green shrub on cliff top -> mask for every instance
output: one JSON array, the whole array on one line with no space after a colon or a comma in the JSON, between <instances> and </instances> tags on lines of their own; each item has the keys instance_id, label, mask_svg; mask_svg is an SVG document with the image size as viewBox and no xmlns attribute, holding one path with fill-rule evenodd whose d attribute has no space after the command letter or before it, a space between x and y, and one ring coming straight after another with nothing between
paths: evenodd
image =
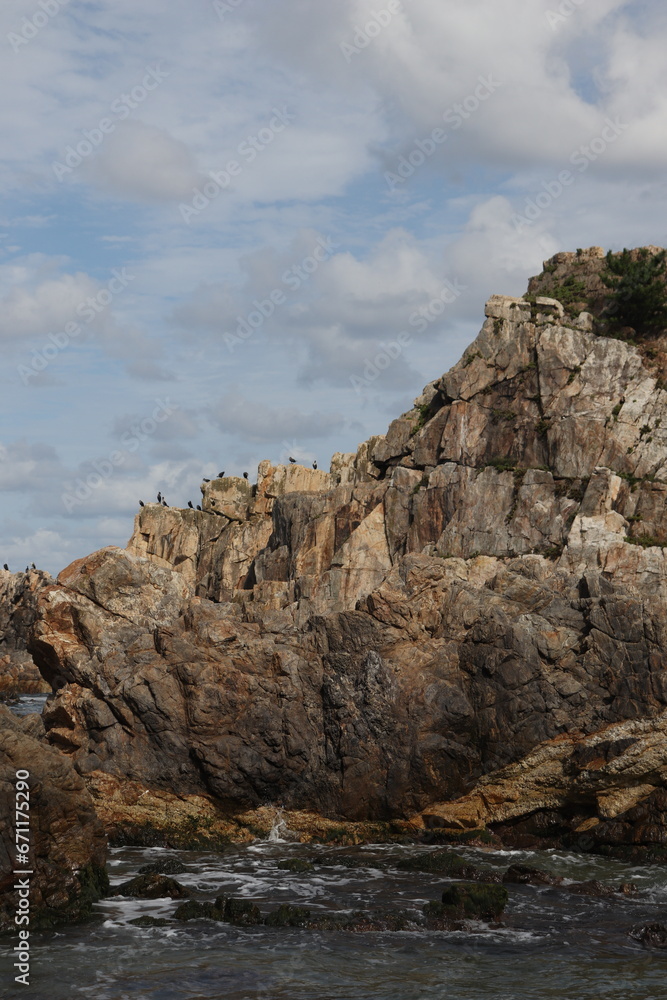
<instances>
[{"instance_id":1,"label":"green shrub on cliff top","mask_svg":"<svg viewBox=\"0 0 667 1000\"><path fill-rule=\"evenodd\" d=\"M667 327L667 251L663 250L652 255L647 248L641 248L634 260L627 248L620 254L614 256L610 250L606 257L606 270L600 275L604 284L611 289L609 305L605 308L605 314L615 327L631 327L643 336L659 332Z\"/></svg>"}]
</instances>

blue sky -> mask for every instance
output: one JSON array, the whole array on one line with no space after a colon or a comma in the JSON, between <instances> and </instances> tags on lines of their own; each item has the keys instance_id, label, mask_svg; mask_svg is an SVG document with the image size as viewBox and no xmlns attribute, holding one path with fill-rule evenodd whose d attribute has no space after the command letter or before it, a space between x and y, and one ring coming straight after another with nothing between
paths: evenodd
<instances>
[{"instance_id":1,"label":"blue sky","mask_svg":"<svg viewBox=\"0 0 667 1000\"><path fill-rule=\"evenodd\" d=\"M304 0L197 0L169 5L157 0L10 0L0 10L3 86L0 233L0 560L19 570L32 561L53 572L103 544L126 544L138 504L161 491L173 505L198 500L201 477L254 470L262 458L283 462L289 454L326 466L333 452L351 450L407 408L423 386L454 364L481 324L485 299L494 293L520 294L545 258L560 249L666 244L667 14L659 3L610 0L473 0L464 5L431 0L339 0L333 5Z\"/></svg>"}]
</instances>

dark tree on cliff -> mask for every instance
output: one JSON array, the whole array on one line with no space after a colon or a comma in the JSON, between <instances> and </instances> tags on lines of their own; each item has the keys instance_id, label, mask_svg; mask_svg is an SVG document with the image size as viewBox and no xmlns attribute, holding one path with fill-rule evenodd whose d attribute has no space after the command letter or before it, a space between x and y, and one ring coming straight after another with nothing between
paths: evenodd
<instances>
[{"instance_id":1,"label":"dark tree on cliff","mask_svg":"<svg viewBox=\"0 0 667 1000\"><path fill-rule=\"evenodd\" d=\"M611 251L606 255L606 271L600 276L605 285L611 289L610 302L604 313L616 327L632 327L638 334L643 336L661 331L667 327L667 251L663 250L653 255L645 248L641 248L634 260L629 250L624 249L621 254L613 255Z\"/></svg>"}]
</instances>

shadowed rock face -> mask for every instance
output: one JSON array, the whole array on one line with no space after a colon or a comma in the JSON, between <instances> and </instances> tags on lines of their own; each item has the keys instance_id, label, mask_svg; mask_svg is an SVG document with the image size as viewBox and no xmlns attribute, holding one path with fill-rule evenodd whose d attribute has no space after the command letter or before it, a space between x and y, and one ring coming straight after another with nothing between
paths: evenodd
<instances>
[{"instance_id":1,"label":"shadowed rock face","mask_svg":"<svg viewBox=\"0 0 667 1000\"><path fill-rule=\"evenodd\" d=\"M186 795L206 793L233 807L273 802L353 819L407 815L469 792L481 776L520 761L542 743L629 720L657 718L667 707L667 673L665 669L667 496L667 394L637 347L593 335L590 315L568 316L555 299L522 300L494 296L480 335L454 369L426 388L413 409L351 455L334 455L330 473L261 463L256 487L230 477L203 486L202 513L148 505L139 513L127 551L107 548L65 570L56 585L43 588L30 648L57 693L44 717L49 741L71 756L81 774L105 773Z\"/></svg>"},{"instance_id":2,"label":"shadowed rock face","mask_svg":"<svg viewBox=\"0 0 667 1000\"><path fill-rule=\"evenodd\" d=\"M20 721L0 705L0 931L17 930L14 920L18 899L13 887L18 877L12 873L17 866L14 839L14 813L17 770L30 770L31 874L30 879L31 929L54 926L64 921L80 919L90 914L92 906L108 886L104 865L106 858L106 839L100 822L96 816L90 794L69 760L52 747L28 734L31 720Z\"/></svg>"},{"instance_id":3,"label":"shadowed rock face","mask_svg":"<svg viewBox=\"0 0 667 1000\"><path fill-rule=\"evenodd\" d=\"M36 617L36 594L41 587L52 581L48 574L38 571L13 574L0 568L0 693L23 693L27 694L46 693L50 690L26 649L29 631Z\"/></svg>"}]
</instances>

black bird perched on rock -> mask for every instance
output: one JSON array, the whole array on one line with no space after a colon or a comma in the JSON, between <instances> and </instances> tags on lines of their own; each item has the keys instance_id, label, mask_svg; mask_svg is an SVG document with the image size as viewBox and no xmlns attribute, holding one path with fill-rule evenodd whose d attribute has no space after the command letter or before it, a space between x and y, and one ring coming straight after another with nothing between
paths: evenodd
<instances>
[{"instance_id":1,"label":"black bird perched on rock","mask_svg":"<svg viewBox=\"0 0 667 1000\"><path fill-rule=\"evenodd\" d=\"M29 568L30 567L26 566L25 571L25 573L28 573L29 572Z\"/></svg>"},{"instance_id":2,"label":"black bird perched on rock","mask_svg":"<svg viewBox=\"0 0 667 1000\"><path fill-rule=\"evenodd\" d=\"M204 478L203 481L205 483L209 483L212 481L209 479Z\"/></svg>"},{"instance_id":3,"label":"black bird perched on rock","mask_svg":"<svg viewBox=\"0 0 667 1000\"><path fill-rule=\"evenodd\" d=\"M143 501L141 499L139 502L140 507L142 507L142 509L145 505Z\"/></svg>"},{"instance_id":4,"label":"black bird perched on rock","mask_svg":"<svg viewBox=\"0 0 667 1000\"><path fill-rule=\"evenodd\" d=\"M296 459L290 456L289 459L289 463L292 464L296 464Z\"/></svg>"},{"instance_id":5,"label":"black bird perched on rock","mask_svg":"<svg viewBox=\"0 0 667 1000\"><path fill-rule=\"evenodd\" d=\"M162 497L161 492L158 492L157 497L157 502L160 503L162 502Z\"/></svg>"},{"instance_id":6,"label":"black bird perched on rock","mask_svg":"<svg viewBox=\"0 0 667 1000\"><path fill-rule=\"evenodd\" d=\"M36 566L34 562L31 564L31 568L34 570L36 570Z\"/></svg>"},{"instance_id":7,"label":"black bird perched on rock","mask_svg":"<svg viewBox=\"0 0 667 1000\"><path fill-rule=\"evenodd\" d=\"M5 563L3 568L7 571L9 570L8 564L6 563Z\"/></svg>"},{"instance_id":8,"label":"black bird perched on rock","mask_svg":"<svg viewBox=\"0 0 667 1000\"><path fill-rule=\"evenodd\" d=\"M218 478L220 479L225 477L225 472L224 470L220 472L219 471L217 479Z\"/></svg>"},{"instance_id":9,"label":"black bird perched on rock","mask_svg":"<svg viewBox=\"0 0 667 1000\"><path fill-rule=\"evenodd\" d=\"M202 509L200 505L197 505L196 509L199 511L203 510Z\"/></svg>"},{"instance_id":10,"label":"black bird perched on rock","mask_svg":"<svg viewBox=\"0 0 667 1000\"><path fill-rule=\"evenodd\" d=\"M162 502L162 506L164 507L168 507L167 501L163 499Z\"/></svg>"},{"instance_id":11,"label":"black bird perched on rock","mask_svg":"<svg viewBox=\"0 0 667 1000\"><path fill-rule=\"evenodd\" d=\"M318 466L316 459L312 464L312 468L315 470L317 470Z\"/></svg>"},{"instance_id":12,"label":"black bird perched on rock","mask_svg":"<svg viewBox=\"0 0 667 1000\"><path fill-rule=\"evenodd\" d=\"M248 480L249 477L248 472L244 472L243 474L243 478L247 480Z\"/></svg>"},{"instance_id":13,"label":"black bird perched on rock","mask_svg":"<svg viewBox=\"0 0 667 1000\"><path fill-rule=\"evenodd\" d=\"M188 501L188 506L190 509L194 509L192 501Z\"/></svg>"}]
</instances>

